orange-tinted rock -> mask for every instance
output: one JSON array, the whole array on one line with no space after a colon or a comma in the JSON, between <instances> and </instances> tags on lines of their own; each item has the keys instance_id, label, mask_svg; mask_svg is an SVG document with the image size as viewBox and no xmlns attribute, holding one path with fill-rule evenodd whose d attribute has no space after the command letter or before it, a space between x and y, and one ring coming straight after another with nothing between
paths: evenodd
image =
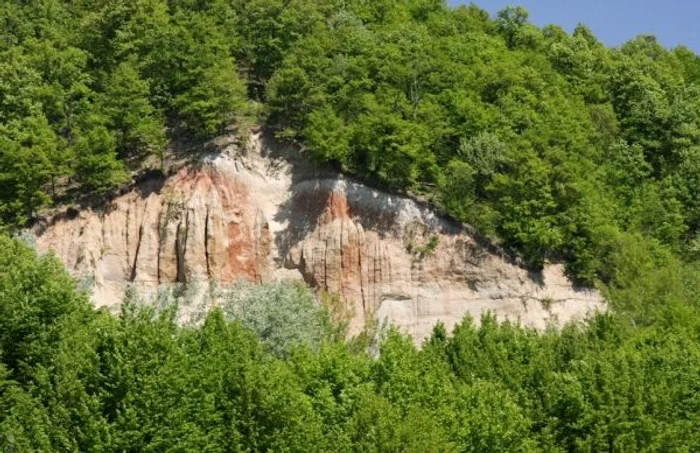
<instances>
[{"instance_id":1,"label":"orange-tinted rock","mask_svg":"<svg viewBox=\"0 0 700 453\"><path fill-rule=\"evenodd\" d=\"M143 196L137 189L118 198L102 210L86 209L73 216L66 214L54 217L38 240L40 250L53 249L76 277L94 281L94 298L97 304L118 307L127 284L133 282L140 291L153 294L162 283L215 281L224 284L240 278L258 282L301 277L316 289L340 295L354 315L350 330L359 331L368 317L391 320L419 340L428 335L436 321L444 321L449 328L467 313L477 318L482 311L491 310L501 317L520 318L524 323L541 328L548 322L564 322L605 306L596 291L575 288L565 277L561 266L550 266L537 277L502 256L463 227L406 198L387 194L336 176L319 177L315 168L276 157L262 145L260 136L253 136L248 154L232 156L222 155L205 160L199 168L183 168L157 191Z\"/></svg>"}]
</instances>

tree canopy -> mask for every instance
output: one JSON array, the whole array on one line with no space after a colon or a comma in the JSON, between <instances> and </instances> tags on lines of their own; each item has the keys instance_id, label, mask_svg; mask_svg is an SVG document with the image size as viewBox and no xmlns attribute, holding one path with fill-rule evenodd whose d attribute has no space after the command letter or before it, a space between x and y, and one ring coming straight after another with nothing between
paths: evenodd
<instances>
[{"instance_id":1,"label":"tree canopy","mask_svg":"<svg viewBox=\"0 0 700 453\"><path fill-rule=\"evenodd\" d=\"M176 322L177 304L160 303L157 310L129 292L118 316L94 310L53 256L37 256L26 244L0 235L0 451L59 451L92 452L154 451L375 451L379 452L470 451L694 451L700 448L700 402L697 397L700 391L700 311L700 271L668 264L662 269L637 267L632 255L624 272L640 272L635 286L609 294L616 303L614 312L596 315L584 323L538 332L485 314L477 325L467 317L450 333L440 323L419 349L410 338L391 328L378 338L371 335L347 341L327 309L315 302L309 291L300 286L238 284L230 289L222 308L208 312L200 324L180 327ZM368 350L368 340L379 342Z\"/></svg>"},{"instance_id":2,"label":"tree canopy","mask_svg":"<svg viewBox=\"0 0 700 453\"><path fill-rule=\"evenodd\" d=\"M172 308L157 312L129 299L118 317L94 309L52 256L39 257L18 241L0 235L0 450L13 451L699 451L700 289L700 58L687 48L664 49L653 36L640 36L617 48L605 47L584 24L569 33L555 25L536 27L521 7L509 7L493 18L475 5L450 8L441 0L74 0L8 1L0 3L0 231L12 232L29 224L42 209L82 193L101 197L128 182L146 160L167 155L170 141L181 134L204 139L260 121L282 140L295 140L309 157L389 189L418 194L520 254L532 268L560 259L575 279L600 286L613 310L562 330L533 331L486 316L477 324L467 318L451 333L439 325L420 349L398 331L389 332L373 356L361 341L344 342L327 314L303 288L237 288L229 308L211 312L199 327L177 326Z\"/></svg>"},{"instance_id":3,"label":"tree canopy","mask_svg":"<svg viewBox=\"0 0 700 453\"><path fill-rule=\"evenodd\" d=\"M698 153L700 146L700 59L687 48L664 49L653 36L640 36L618 48L607 48L582 24L571 35L555 25L535 27L522 7L508 7L493 18L475 5L449 8L440 0L364 1L263 0L195 2L190 0L78 1L47 0L40 2L4 2L0 9L4 25L0 41L0 217L8 229L27 224L42 209L71 193L103 195L129 180L148 156L161 157L178 132L206 139L237 125L242 130L253 121L262 121L282 139L293 138L303 145L310 158L331 163L356 176L390 188L424 195L458 219L468 222L522 255L535 268L547 260L565 260L572 276L589 283L610 277L613 254L636 234L689 260L697 255L700 221Z\"/></svg>"}]
</instances>

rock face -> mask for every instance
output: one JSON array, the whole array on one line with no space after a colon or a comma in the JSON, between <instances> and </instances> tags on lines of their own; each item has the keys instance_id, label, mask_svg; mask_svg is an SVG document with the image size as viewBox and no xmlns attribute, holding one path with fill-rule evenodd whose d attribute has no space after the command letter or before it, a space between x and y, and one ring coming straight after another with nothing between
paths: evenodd
<instances>
[{"instance_id":1,"label":"rock face","mask_svg":"<svg viewBox=\"0 0 700 453\"><path fill-rule=\"evenodd\" d=\"M381 192L316 169L260 135L253 135L243 152L232 145L219 154L203 159L200 165L185 167L161 184L147 182L115 200L101 210L89 209L57 215L39 232L38 245L41 250L53 250L77 278L91 281L96 305L117 308L127 284L131 283L144 294L155 294L160 284L214 281L222 285L241 278L257 282L302 279L316 289L340 296L354 316L350 331L358 332L369 317L391 321L421 341L441 319L449 328L468 314L478 319L482 311L491 310L501 318L520 319L524 324L542 328L549 322L562 323L605 308L601 295L593 290L575 288L566 278L561 265L549 265L540 275L533 275L481 242L462 225L441 217L410 199Z\"/></svg>"}]
</instances>

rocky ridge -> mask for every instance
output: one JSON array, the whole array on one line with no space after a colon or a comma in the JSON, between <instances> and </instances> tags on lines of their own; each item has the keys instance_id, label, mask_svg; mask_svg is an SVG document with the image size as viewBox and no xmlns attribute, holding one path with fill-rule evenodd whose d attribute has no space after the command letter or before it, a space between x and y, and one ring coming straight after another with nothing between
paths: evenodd
<instances>
[{"instance_id":1,"label":"rocky ridge","mask_svg":"<svg viewBox=\"0 0 700 453\"><path fill-rule=\"evenodd\" d=\"M197 165L186 166L163 182L146 181L103 207L62 212L37 229L39 250L53 250L77 278L91 281L95 304L117 309L127 285L132 284L144 295L155 294L161 285L175 283L216 282L222 285L240 279L261 282L302 279L315 289L339 295L352 314L351 332L358 332L369 317L393 322L419 341L427 336L437 321L444 321L449 329L467 313L478 319L481 312L490 309L501 318L520 319L524 324L543 329L549 322L560 324L606 307L596 290L575 287L565 276L561 265L549 265L539 274L530 273L484 243L465 227L408 198L375 190L314 166L300 158L293 148L285 148L259 133L252 135L245 148L230 144Z\"/></svg>"}]
</instances>

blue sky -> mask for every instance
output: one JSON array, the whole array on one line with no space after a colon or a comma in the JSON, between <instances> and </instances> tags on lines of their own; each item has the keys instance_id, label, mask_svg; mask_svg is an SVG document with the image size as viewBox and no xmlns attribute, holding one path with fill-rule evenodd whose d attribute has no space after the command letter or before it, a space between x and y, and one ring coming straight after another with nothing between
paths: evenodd
<instances>
[{"instance_id":1,"label":"blue sky","mask_svg":"<svg viewBox=\"0 0 700 453\"><path fill-rule=\"evenodd\" d=\"M654 34L665 47L674 47L682 43L700 54L700 35L698 28L700 24L700 0L669 0L663 1L641 0L505 0L475 0L473 3L489 12L493 16L509 4L523 5L530 13L530 20L537 25L556 24L571 32L578 23L585 23L600 40L611 46L617 46L640 34ZM449 5L469 4L470 0L448 0Z\"/></svg>"}]
</instances>

